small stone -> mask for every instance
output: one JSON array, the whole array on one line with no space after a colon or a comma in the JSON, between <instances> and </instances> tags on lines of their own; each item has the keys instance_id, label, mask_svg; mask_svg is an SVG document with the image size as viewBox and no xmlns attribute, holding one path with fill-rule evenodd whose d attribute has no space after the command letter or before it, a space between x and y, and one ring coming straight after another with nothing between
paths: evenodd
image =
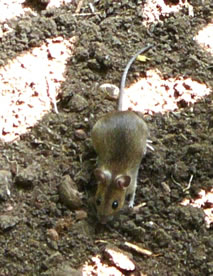
<instances>
[{"instance_id":1,"label":"small stone","mask_svg":"<svg viewBox=\"0 0 213 276\"><path fill-rule=\"evenodd\" d=\"M171 192L171 190L169 186L166 182L161 182L161 184L162 188L165 193L165 194L169 195Z\"/></svg>"},{"instance_id":2,"label":"small stone","mask_svg":"<svg viewBox=\"0 0 213 276\"><path fill-rule=\"evenodd\" d=\"M75 209L79 209L82 205L81 194L77 189L76 183L71 179L69 175L65 175L63 178L61 183L59 187L59 194L61 202L71 209L71 210Z\"/></svg>"},{"instance_id":3,"label":"small stone","mask_svg":"<svg viewBox=\"0 0 213 276\"><path fill-rule=\"evenodd\" d=\"M79 129L75 131L75 135L78 139L82 140L86 139L87 136L84 130L80 129Z\"/></svg>"},{"instance_id":4,"label":"small stone","mask_svg":"<svg viewBox=\"0 0 213 276\"><path fill-rule=\"evenodd\" d=\"M86 99L80 95L76 94L69 100L69 101L67 105L68 108L72 111L78 112L84 110L87 106L88 108L88 103Z\"/></svg>"},{"instance_id":5,"label":"small stone","mask_svg":"<svg viewBox=\"0 0 213 276\"><path fill-rule=\"evenodd\" d=\"M87 212L86 212L83 210L77 210L75 211L76 219L77 220L81 220L87 218Z\"/></svg>"},{"instance_id":6,"label":"small stone","mask_svg":"<svg viewBox=\"0 0 213 276\"><path fill-rule=\"evenodd\" d=\"M99 88L104 94L105 92L106 97L108 97L110 99L114 100L118 98L119 92L119 88L116 86L112 84L106 83L104 84L102 84Z\"/></svg>"},{"instance_id":7,"label":"small stone","mask_svg":"<svg viewBox=\"0 0 213 276\"><path fill-rule=\"evenodd\" d=\"M59 240L59 236L58 232L54 229L48 229L47 231L47 235L51 240L55 241Z\"/></svg>"}]
</instances>

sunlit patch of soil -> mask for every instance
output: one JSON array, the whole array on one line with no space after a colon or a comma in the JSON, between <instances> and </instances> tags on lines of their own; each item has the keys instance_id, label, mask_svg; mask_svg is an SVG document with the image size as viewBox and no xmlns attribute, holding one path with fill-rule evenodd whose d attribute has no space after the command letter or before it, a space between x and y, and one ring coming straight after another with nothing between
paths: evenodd
<instances>
[{"instance_id":1,"label":"sunlit patch of soil","mask_svg":"<svg viewBox=\"0 0 213 276\"><path fill-rule=\"evenodd\" d=\"M202 208L205 214L205 220L207 227L208 228L213 225L213 188L209 191L201 190L199 193L197 198L191 199L184 199L181 204L181 205L185 206L188 205L192 205L193 207Z\"/></svg>"},{"instance_id":2,"label":"sunlit patch of soil","mask_svg":"<svg viewBox=\"0 0 213 276\"><path fill-rule=\"evenodd\" d=\"M35 14L30 8L24 7L23 6L23 2L24 4L25 0L1 0L0 3L0 23L2 23L6 21L15 17L22 16L28 13L29 14Z\"/></svg>"},{"instance_id":3,"label":"sunlit patch of soil","mask_svg":"<svg viewBox=\"0 0 213 276\"><path fill-rule=\"evenodd\" d=\"M208 52L212 54L213 54L213 23L212 23L210 24L209 24L201 30L198 33L194 38L197 43L201 46Z\"/></svg>"},{"instance_id":4,"label":"sunlit patch of soil","mask_svg":"<svg viewBox=\"0 0 213 276\"><path fill-rule=\"evenodd\" d=\"M138 81L129 88L125 90L124 101L124 110L130 109L143 112L144 113L153 114L158 112L163 113L170 111L174 111L185 107L190 106L205 96L210 94L211 90L204 84L198 82L190 78L180 76L176 77L169 78L165 80L159 70L155 69L156 70L148 70L146 74L146 78L143 78Z\"/></svg>"},{"instance_id":5,"label":"sunlit patch of soil","mask_svg":"<svg viewBox=\"0 0 213 276\"><path fill-rule=\"evenodd\" d=\"M12 19L16 19L27 15L33 16L37 16L37 12L26 5L26 0L0 0L0 22L3 26L0 26L0 38L12 31L12 29L8 26L7 21ZM66 5L72 2L72 0L49 0L45 9L58 8L63 5Z\"/></svg>"},{"instance_id":6,"label":"sunlit patch of soil","mask_svg":"<svg viewBox=\"0 0 213 276\"><path fill-rule=\"evenodd\" d=\"M53 39L49 39L39 47L33 49L10 61L8 65L0 68L0 80L1 84L0 105L0 139L6 142L13 141L39 121L45 114L51 110L53 105L57 112L56 99L61 84L65 79L64 74L67 60L72 54L73 45L76 39L75 36L69 40L63 39L61 36Z\"/></svg>"},{"instance_id":7,"label":"sunlit patch of soil","mask_svg":"<svg viewBox=\"0 0 213 276\"><path fill-rule=\"evenodd\" d=\"M178 12L185 7L188 9L188 13L189 15L193 15L193 7L189 4L187 0L179 0L175 1L167 0L147 0L144 5L143 8L142 12L143 16L143 24L147 27L152 24L156 24L160 21L162 16L165 17L172 13Z\"/></svg>"}]
</instances>

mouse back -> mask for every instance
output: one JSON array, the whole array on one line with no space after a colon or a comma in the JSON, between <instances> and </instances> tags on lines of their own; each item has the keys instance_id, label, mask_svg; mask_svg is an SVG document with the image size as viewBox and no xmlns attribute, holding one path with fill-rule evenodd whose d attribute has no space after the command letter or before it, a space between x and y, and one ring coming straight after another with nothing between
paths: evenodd
<instances>
[{"instance_id":1,"label":"mouse back","mask_svg":"<svg viewBox=\"0 0 213 276\"><path fill-rule=\"evenodd\" d=\"M116 167L118 172L118 173L135 167L135 163L140 161L142 157L146 151L146 143L149 131L147 126L143 119L136 113L131 111L124 111L122 112L118 111L107 114L98 120L93 128L91 135L94 148L98 155L98 159L99 165L105 167L111 171L116 171Z\"/></svg>"}]
</instances>

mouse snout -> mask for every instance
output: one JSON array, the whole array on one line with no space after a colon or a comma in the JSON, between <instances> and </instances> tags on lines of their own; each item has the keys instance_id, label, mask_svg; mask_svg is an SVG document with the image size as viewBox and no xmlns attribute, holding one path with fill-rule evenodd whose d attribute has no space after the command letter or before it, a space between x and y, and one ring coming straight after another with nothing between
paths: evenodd
<instances>
[{"instance_id":1,"label":"mouse snout","mask_svg":"<svg viewBox=\"0 0 213 276\"><path fill-rule=\"evenodd\" d=\"M112 216L100 215L102 216L98 215L98 219L101 224L105 224L111 220L112 220L113 217Z\"/></svg>"}]
</instances>

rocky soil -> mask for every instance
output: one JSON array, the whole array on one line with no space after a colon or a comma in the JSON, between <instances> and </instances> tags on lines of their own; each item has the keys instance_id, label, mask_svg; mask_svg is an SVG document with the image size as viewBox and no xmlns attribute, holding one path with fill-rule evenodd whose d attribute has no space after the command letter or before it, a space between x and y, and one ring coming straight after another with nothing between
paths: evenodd
<instances>
[{"instance_id":1,"label":"rocky soil","mask_svg":"<svg viewBox=\"0 0 213 276\"><path fill-rule=\"evenodd\" d=\"M0 276L31 275L147 275L190 276L213 275L213 76L213 40L209 43L208 37L213 39L211 30L204 37L200 45L198 40L204 27L213 27L213 5L211 1L147 1L62 1L62 6L54 7L54 1L35 1L22 1L23 8L31 11L14 18L1 20L0 48L1 80L1 103L0 187ZM155 46L131 66L127 82L127 108L141 110L148 125L154 151L149 150L142 161L139 175L135 206L133 210L124 209L119 216L106 225L101 225L96 219L93 201L96 185L93 174L96 163L96 155L91 145L90 132L95 122L104 114L116 109L117 103L113 96L100 89L100 85L108 83L119 86L122 72L130 57L149 42ZM43 80L37 74L44 66L42 60L34 73L26 78L18 69L14 69L14 77L9 78L11 63L29 53L39 58L41 52L33 52L40 47L49 61L66 54L66 66L63 78L57 71L59 62L41 74L47 74ZM29 68L35 61L29 62L21 60L19 68ZM55 51L54 43L65 45L59 52ZM37 121L38 114L44 117L33 127L31 123ZM142 81L137 93L132 87ZM56 91L50 87L53 83L57 86ZM6 10L11 8L5 4Z\"/></svg>"}]
</instances>

